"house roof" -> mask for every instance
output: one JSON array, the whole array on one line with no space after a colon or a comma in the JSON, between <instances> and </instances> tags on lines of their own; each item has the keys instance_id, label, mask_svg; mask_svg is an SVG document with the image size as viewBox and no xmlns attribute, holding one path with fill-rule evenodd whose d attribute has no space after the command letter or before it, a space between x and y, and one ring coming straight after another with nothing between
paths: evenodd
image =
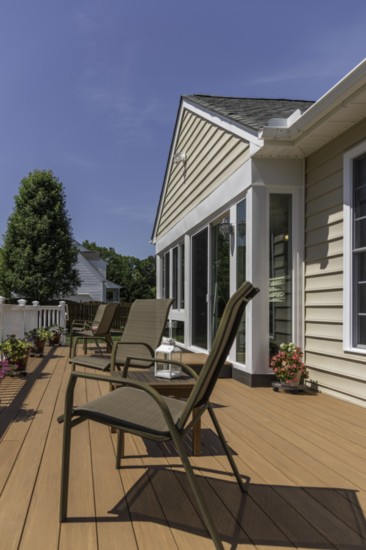
<instances>
[{"instance_id":1,"label":"house roof","mask_svg":"<svg viewBox=\"0 0 366 550\"><path fill-rule=\"evenodd\" d=\"M315 102L312 101L283 99L246 98L203 95L189 95L182 98L227 118L235 121L258 132L268 125L269 120L273 118L287 118L297 110L304 112Z\"/></svg>"}]
</instances>

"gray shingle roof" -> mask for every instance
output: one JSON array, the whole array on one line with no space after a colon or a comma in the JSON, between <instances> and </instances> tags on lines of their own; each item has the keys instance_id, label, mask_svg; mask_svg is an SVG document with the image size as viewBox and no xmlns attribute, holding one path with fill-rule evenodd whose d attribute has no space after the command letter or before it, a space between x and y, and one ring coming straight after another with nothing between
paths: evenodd
<instances>
[{"instance_id":1,"label":"gray shingle roof","mask_svg":"<svg viewBox=\"0 0 366 550\"><path fill-rule=\"evenodd\" d=\"M260 130L266 126L270 118L288 118L295 110L300 109L301 113L307 110L314 102L302 100L276 99L246 98L238 98L217 96L201 95L188 95L183 98L195 103L196 104L235 121L256 131Z\"/></svg>"}]
</instances>

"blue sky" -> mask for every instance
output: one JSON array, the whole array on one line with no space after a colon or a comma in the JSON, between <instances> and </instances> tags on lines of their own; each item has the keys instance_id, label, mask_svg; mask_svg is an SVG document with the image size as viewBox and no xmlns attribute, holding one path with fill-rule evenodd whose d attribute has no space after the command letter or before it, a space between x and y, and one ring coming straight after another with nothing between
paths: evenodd
<instances>
[{"instance_id":1,"label":"blue sky","mask_svg":"<svg viewBox=\"0 0 366 550\"><path fill-rule=\"evenodd\" d=\"M0 57L1 61L0 112L0 235L4 234L21 179L34 169L51 169L64 185L74 236L80 242L87 239L102 246L113 247L121 254L144 258L155 251L149 243L162 184L180 96L196 93L227 96L317 99L322 95L366 56L366 2L362 0L220 0L61 0L2 0L0 7Z\"/></svg>"}]
</instances>

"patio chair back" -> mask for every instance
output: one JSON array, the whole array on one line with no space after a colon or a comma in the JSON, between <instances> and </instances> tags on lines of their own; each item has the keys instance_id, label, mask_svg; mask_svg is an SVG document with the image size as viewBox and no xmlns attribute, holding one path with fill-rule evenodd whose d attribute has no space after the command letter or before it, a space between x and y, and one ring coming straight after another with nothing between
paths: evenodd
<instances>
[{"instance_id":1,"label":"patio chair back","mask_svg":"<svg viewBox=\"0 0 366 550\"><path fill-rule=\"evenodd\" d=\"M220 371L226 360L234 341L247 304L260 290L254 287L251 283L245 282L233 295L227 303L224 311L210 352L204 365L203 366L193 390L187 402L185 410L182 414L177 425L178 430L184 427L193 409L207 406L211 394L219 375Z\"/></svg>"},{"instance_id":2,"label":"patio chair back","mask_svg":"<svg viewBox=\"0 0 366 550\"><path fill-rule=\"evenodd\" d=\"M107 304L103 304L99 306L94 320L92 324L93 334L94 332L95 337L102 336L109 334L117 309L119 305L118 303L109 303Z\"/></svg>"},{"instance_id":3,"label":"patio chair back","mask_svg":"<svg viewBox=\"0 0 366 550\"><path fill-rule=\"evenodd\" d=\"M132 304L122 336L119 344L115 350L115 364L124 365L127 356L132 357L153 358L155 354L155 349L160 345L170 308L174 299L136 299ZM149 368L152 363L134 361L134 367Z\"/></svg>"}]
</instances>

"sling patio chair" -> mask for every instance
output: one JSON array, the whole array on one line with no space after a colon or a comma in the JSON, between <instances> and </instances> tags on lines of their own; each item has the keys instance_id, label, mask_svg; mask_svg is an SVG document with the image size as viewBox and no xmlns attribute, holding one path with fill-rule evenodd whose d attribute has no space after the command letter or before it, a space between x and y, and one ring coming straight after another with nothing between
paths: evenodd
<instances>
[{"instance_id":1,"label":"sling patio chair","mask_svg":"<svg viewBox=\"0 0 366 550\"><path fill-rule=\"evenodd\" d=\"M61 522L67 519L71 440L71 429L85 420L92 420L116 429L118 433L116 460L116 467L120 467L123 447L120 442L125 432L154 441L171 441L180 457L196 502L201 518L217 549L223 550L223 546L209 509L204 498L192 467L182 438L201 415L208 410L233 472L241 490L245 493L245 487L243 481L209 400L219 374L235 338L247 303L257 294L259 290L246 281L230 299L226 306L211 349L203 368L198 377L189 367L182 365L184 371L197 378L189 398L184 401L161 395L147 384L113 374L106 376L102 374L87 373L75 371L71 373L66 393L64 415L58 419L64 425L61 484L60 517ZM106 394L81 406L74 406L74 390L78 378L99 381L113 382L120 387ZM190 421L193 408L197 412ZM130 357L125 360L128 368Z\"/></svg>"},{"instance_id":2,"label":"sling patio chair","mask_svg":"<svg viewBox=\"0 0 366 550\"><path fill-rule=\"evenodd\" d=\"M133 365L137 367L148 368L153 364L151 361L155 354L155 350L160 344L166 324L169 311L173 301L172 299L138 299L133 302L120 340L114 343L111 356L75 356L70 359L73 371L77 365L84 367L88 367L103 371L120 369L124 365L127 356L137 356L145 359L149 358L150 362L142 361L138 361Z\"/></svg>"},{"instance_id":3,"label":"sling patio chair","mask_svg":"<svg viewBox=\"0 0 366 550\"><path fill-rule=\"evenodd\" d=\"M102 319L106 304L100 304L97 309L96 313L93 320L89 320L75 319L72 322L70 329L70 356L72 352L73 335L75 336L82 331L96 329ZM84 351L86 352L87 341L85 342Z\"/></svg>"},{"instance_id":4,"label":"sling patio chair","mask_svg":"<svg viewBox=\"0 0 366 550\"><path fill-rule=\"evenodd\" d=\"M70 335L71 343L71 350L70 354L71 358L75 356L77 345L80 340L83 342L84 354L87 354L87 345L88 341L93 340L95 343L99 352L103 354L102 350L99 344L99 340L104 340L107 345L107 349L111 349L113 344L110 333L115 315L119 306L119 303L109 303L107 304L103 304L99 306L94 320L90 329L78 330Z\"/></svg>"}]
</instances>

